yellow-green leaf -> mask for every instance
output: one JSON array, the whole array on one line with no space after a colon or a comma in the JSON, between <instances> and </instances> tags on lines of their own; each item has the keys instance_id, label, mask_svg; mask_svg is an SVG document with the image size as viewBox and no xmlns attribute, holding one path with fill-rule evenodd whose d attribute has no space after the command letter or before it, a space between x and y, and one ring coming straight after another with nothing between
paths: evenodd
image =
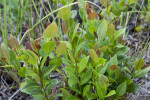
<instances>
[{"instance_id":1,"label":"yellow-green leaf","mask_svg":"<svg viewBox=\"0 0 150 100\"><path fill-rule=\"evenodd\" d=\"M63 54L67 49L67 46L65 42L61 42L57 47L56 50L56 54L59 56Z\"/></svg>"},{"instance_id":2,"label":"yellow-green leaf","mask_svg":"<svg viewBox=\"0 0 150 100\"><path fill-rule=\"evenodd\" d=\"M17 50L19 49L19 43L15 37L14 36L10 36L10 43L11 47Z\"/></svg>"},{"instance_id":3,"label":"yellow-green leaf","mask_svg":"<svg viewBox=\"0 0 150 100\"><path fill-rule=\"evenodd\" d=\"M53 23L49 25L46 29L44 33L44 39L47 41L51 39L52 38L57 34L58 30L57 24L54 22Z\"/></svg>"},{"instance_id":4,"label":"yellow-green leaf","mask_svg":"<svg viewBox=\"0 0 150 100\"><path fill-rule=\"evenodd\" d=\"M98 56L94 50L92 48L90 51L90 55L94 62L98 62L99 60Z\"/></svg>"},{"instance_id":5,"label":"yellow-green leaf","mask_svg":"<svg viewBox=\"0 0 150 100\"><path fill-rule=\"evenodd\" d=\"M58 13L60 18L64 20L71 18L72 14L69 8L64 8L60 10L59 11Z\"/></svg>"},{"instance_id":6,"label":"yellow-green leaf","mask_svg":"<svg viewBox=\"0 0 150 100\"><path fill-rule=\"evenodd\" d=\"M48 55L55 49L56 43L54 41L50 41L50 42L45 43L43 47L44 52Z\"/></svg>"}]
</instances>

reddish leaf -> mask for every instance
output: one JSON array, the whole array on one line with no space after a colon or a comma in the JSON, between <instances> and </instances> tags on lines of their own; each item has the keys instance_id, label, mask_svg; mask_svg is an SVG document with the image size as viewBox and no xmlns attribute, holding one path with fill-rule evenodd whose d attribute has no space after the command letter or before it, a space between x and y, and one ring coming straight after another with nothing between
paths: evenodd
<instances>
[{"instance_id":1,"label":"reddish leaf","mask_svg":"<svg viewBox=\"0 0 150 100\"><path fill-rule=\"evenodd\" d=\"M3 59L1 60L6 61L6 58L4 57L1 58Z\"/></svg>"},{"instance_id":2,"label":"reddish leaf","mask_svg":"<svg viewBox=\"0 0 150 100\"><path fill-rule=\"evenodd\" d=\"M40 44L42 39L41 37L39 41L38 39L35 44L36 48L39 50L41 48Z\"/></svg>"},{"instance_id":3,"label":"reddish leaf","mask_svg":"<svg viewBox=\"0 0 150 100\"><path fill-rule=\"evenodd\" d=\"M150 64L146 64L148 65L145 65L141 68L144 69L148 67L150 67Z\"/></svg>"},{"instance_id":4,"label":"reddish leaf","mask_svg":"<svg viewBox=\"0 0 150 100\"><path fill-rule=\"evenodd\" d=\"M46 23L46 28L51 24L50 20L49 22L48 20Z\"/></svg>"},{"instance_id":5,"label":"reddish leaf","mask_svg":"<svg viewBox=\"0 0 150 100\"><path fill-rule=\"evenodd\" d=\"M91 20L98 19L98 14L95 12L91 12L88 16L88 20Z\"/></svg>"},{"instance_id":6,"label":"reddish leaf","mask_svg":"<svg viewBox=\"0 0 150 100\"><path fill-rule=\"evenodd\" d=\"M98 40L98 36L96 32L94 30L94 35Z\"/></svg>"},{"instance_id":7,"label":"reddish leaf","mask_svg":"<svg viewBox=\"0 0 150 100\"><path fill-rule=\"evenodd\" d=\"M91 9L89 8L87 8L87 14L89 15L91 13Z\"/></svg>"},{"instance_id":8,"label":"reddish leaf","mask_svg":"<svg viewBox=\"0 0 150 100\"><path fill-rule=\"evenodd\" d=\"M27 41L25 48L31 50L32 51L33 50L31 44L28 42Z\"/></svg>"},{"instance_id":9,"label":"reddish leaf","mask_svg":"<svg viewBox=\"0 0 150 100\"><path fill-rule=\"evenodd\" d=\"M65 20L62 20L62 28L64 33L67 33L68 29L68 28L67 24Z\"/></svg>"},{"instance_id":10,"label":"reddish leaf","mask_svg":"<svg viewBox=\"0 0 150 100\"><path fill-rule=\"evenodd\" d=\"M114 70L113 71L117 69L117 66L116 65L112 65L110 68L110 70Z\"/></svg>"},{"instance_id":11,"label":"reddish leaf","mask_svg":"<svg viewBox=\"0 0 150 100\"><path fill-rule=\"evenodd\" d=\"M99 48L96 53L98 56L98 58L101 54L101 52L100 48Z\"/></svg>"}]
</instances>

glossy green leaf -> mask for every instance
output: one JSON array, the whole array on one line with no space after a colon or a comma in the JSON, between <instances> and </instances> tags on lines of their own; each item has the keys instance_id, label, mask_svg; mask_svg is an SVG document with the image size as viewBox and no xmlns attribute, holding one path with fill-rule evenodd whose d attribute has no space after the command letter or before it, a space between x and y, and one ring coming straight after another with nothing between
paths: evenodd
<instances>
[{"instance_id":1,"label":"glossy green leaf","mask_svg":"<svg viewBox=\"0 0 150 100\"><path fill-rule=\"evenodd\" d=\"M43 49L45 53L45 54L49 55L55 48L56 44L54 41L50 41L48 42L43 45Z\"/></svg>"},{"instance_id":2,"label":"glossy green leaf","mask_svg":"<svg viewBox=\"0 0 150 100\"><path fill-rule=\"evenodd\" d=\"M53 23L49 25L46 29L44 33L44 40L48 41L49 40L55 36L57 34L58 30L57 24L54 22Z\"/></svg>"},{"instance_id":3,"label":"glossy green leaf","mask_svg":"<svg viewBox=\"0 0 150 100\"><path fill-rule=\"evenodd\" d=\"M63 54L67 49L67 46L65 42L61 42L57 47L56 50L56 54L59 56Z\"/></svg>"},{"instance_id":4,"label":"glossy green leaf","mask_svg":"<svg viewBox=\"0 0 150 100\"><path fill-rule=\"evenodd\" d=\"M123 96L125 94L126 90L127 87L126 82L124 82L120 84L117 88L116 92L117 96Z\"/></svg>"},{"instance_id":5,"label":"glossy green leaf","mask_svg":"<svg viewBox=\"0 0 150 100\"><path fill-rule=\"evenodd\" d=\"M90 85L86 85L83 90L83 95L84 97L89 90L90 88Z\"/></svg>"},{"instance_id":6,"label":"glossy green leaf","mask_svg":"<svg viewBox=\"0 0 150 100\"><path fill-rule=\"evenodd\" d=\"M25 77L26 67L20 67L22 68L18 71L18 75L21 77Z\"/></svg>"},{"instance_id":7,"label":"glossy green leaf","mask_svg":"<svg viewBox=\"0 0 150 100\"><path fill-rule=\"evenodd\" d=\"M79 65L78 63L79 68L78 72L81 73L84 69L85 68L86 68L89 58L89 55L88 57L84 57L80 62Z\"/></svg>"},{"instance_id":8,"label":"glossy green leaf","mask_svg":"<svg viewBox=\"0 0 150 100\"><path fill-rule=\"evenodd\" d=\"M56 65L51 65L47 67L45 73L44 72L44 77L48 75L49 73L50 75L50 73L54 68L55 70Z\"/></svg>"},{"instance_id":9,"label":"glossy green leaf","mask_svg":"<svg viewBox=\"0 0 150 100\"><path fill-rule=\"evenodd\" d=\"M108 97L113 95L116 94L115 90L111 90L105 97Z\"/></svg>"},{"instance_id":10,"label":"glossy green leaf","mask_svg":"<svg viewBox=\"0 0 150 100\"><path fill-rule=\"evenodd\" d=\"M50 80L49 84L46 89L48 95L49 94L50 94L51 89L59 83L57 79L54 79Z\"/></svg>"},{"instance_id":11,"label":"glossy green leaf","mask_svg":"<svg viewBox=\"0 0 150 100\"><path fill-rule=\"evenodd\" d=\"M87 81L88 83L88 81L91 77L92 76L92 72L93 71L90 70L86 71L86 72L81 78L80 86L81 85L82 85L86 83Z\"/></svg>"}]
</instances>

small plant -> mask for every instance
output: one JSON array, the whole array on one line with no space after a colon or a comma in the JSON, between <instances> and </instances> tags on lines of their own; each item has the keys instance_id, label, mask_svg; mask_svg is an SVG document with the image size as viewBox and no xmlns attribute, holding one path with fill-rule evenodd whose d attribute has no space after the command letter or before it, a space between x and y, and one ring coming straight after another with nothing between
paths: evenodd
<instances>
[{"instance_id":1,"label":"small plant","mask_svg":"<svg viewBox=\"0 0 150 100\"><path fill-rule=\"evenodd\" d=\"M143 77L150 69L149 65L144 65L145 63L144 59L140 58L134 61L131 56L127 56L127 52L129 52L130 48L124 45L126 28L116 29L117 25L114 25L113 22L116 21L115 15L118 16L122 13L121 12L128 9L125 4L131 5L136 0L129 0L133 2L125 2L122 0L120 2L112 1L112 5L120 4L116 7L122 7L122 9L118 11L113 5L112 12L108 4L103 5L109 9L103 9L99 16L93 7L90 7L90 3L87 3L83 0L78 0L79 10L79 14L82 20L82 24L74 22L70 8L66 6L58 11L59 18L61 18L62 22L62 30L57 26L56 22L51 23L46 29L43 34L43 39L41 38L36 40L30 39L30 42L26 43L26 49L20 44L15 37L11 36L10 41L11 49L6 47L4 43L1 44L0 53L1 61L5 68L12 78L17 82L20 87L22 92L24 92L33 96L35 100L51 100L56 97L61 96L63 100L89 100L93 99L106 100L125 99L128 93L133 93L140 89L140 85L136 84L132 79ZM60 82L62 83L61 93L54 95L50 90ZM56 71L64 78L59 81L56 79L52 79L51 75ZM56 33L59 33L60 31L67 35L67 39L61 37ZM18 78L18 76L24 78L21 84ZM105 0L99 0L102 2ZM65 67L61 66L65 64Z\"/></svg>"}]
</instances>

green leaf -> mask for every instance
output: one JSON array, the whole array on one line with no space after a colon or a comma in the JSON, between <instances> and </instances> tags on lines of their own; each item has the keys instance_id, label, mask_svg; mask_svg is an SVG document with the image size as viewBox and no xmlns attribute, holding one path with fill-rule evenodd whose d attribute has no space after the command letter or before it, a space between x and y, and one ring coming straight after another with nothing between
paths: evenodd
<instances>
[{"instance_id":1,"label":"green leaf","mask_svg":"<svg viewBox=\"0 0 150 100\"><path fill-rule=\"evenodd\" d=\"M124 82L120 84L117 88L116 92L117 96L123 96L125 94L126 90L127 87L126 82Z\"/></svg>"},{"instance_id":2,"label":"green leaf","mask_svg":"<svg viewBox=\"0 0 150 100\"><path fill-rule=\"evenodd\" d=\"M70 92L63 88L61 88L63 96L63 100L66 100L67 97L71 95Z\"/></svg>"},{"instance_id":3,"label":"green leaf","mask_svg":"<svg viewBox=\"0 0 150 100\"><path fill-rule=\"evenodd\" d=\"M46 43L45 43L43 47L44 52L48 55L55 49L56 43L54 41L50 41Z\"/></svg>"},{"instance_id":4,"label":"green leaf","mask_svg":"<svg viewBox=\"0 0 150 100\"><path fill-rule=\"evenodd\" d=\"M58 14L61 19L66 20L72 17L72 14L69 8L66 7L58 11Z\"/></svg>"},{"instance_id":5,"label":"green leaf","mask_svg":"<svg viewBox=\"0 0 150 100\"><path fill-rule=\"evenodd\" d=\"M78 5L82 12L86 9L84 8L86 5L86 4L84 0L78 0Z\"/></svg>"},{"instance_id":6,"label":"green leaf","mask_svg":"<svg viewBox=\"0 0 150 100\"><path fill-rule=\"evenodd\" d=\"M109 66L115 65L119 65L118 64L117 56L115 55L110 59L109 64Z\"/></svg>"},{"instance_id":7,"label":"green leaf","mask_svg":"<svg viewBox=\"0 0 150 100\"><path fill-rule=\"evenodd\" d=\"M78 66L79 66L79 68L78 72L81 73L87 65L89 59L89 55L88 57L84 57L80 62Z\"/></svg>"},{"instance_id":8,"label":"green leaf","mask_svg":"<svg viewBox=\"0 0 150 100\"><path fill-rule=\"evenodd\" d=\"M20 83L18 76L12 71L7 71L10 76L11 76L13 80L17 82L19 85Z\"/></svg>"},{"instance_id":9,"label":"green leaf","mask_svg":"<svg viewBox=\"0 0 150 100\"><path fill-rule=\"evenodd\" d=\"M67 46L65 42L61 42L57 47L56 50L56 54L59 56L63 54L67 49Z\"/></svg>"},{"instance_id":10,"label":"green leaf","mask_svg":"<svg viewBox=\"0 0 150 100\"><path fill-rule=\"evenodd\" d=\"M48 41L52 38L57 34L58 30L57 24L54 22L53 23L49 25L46 29L44 33L44 37L43 35L44 39L44 40Z\"/></svg>"},{"instance_id":11,"label":"green leaf","mask_svg":"<svg viewBox=\"0 0 150 100\"><path fill-rule=\"evenodd\" d=\"M128 52L130 49L130 48L126 46L122 48L119 48L116 53L116 54L120 55L118 54L122 54L122 55Z\"/></svg>"},{"instance_id":12,"label":"green leaf","mask_svg":"<svg viewBox=\"0 0 150 100\"><path fill-rule=\"evenodd\" d=\"M70 88L74 88L74 84L75 86L78 82L77 78L73 75L71 76L70 76L68 80L68 84Z\"/></svg>"},{"instance_id":13,"label":"green leaf","mask_svg":"<svg viewBox=\"0 0 150 100\"><path fill-rule=\"evenodd\" d=\"M83 95L84 97L89 90L90 88L90 85L86 85L83 90Z\"/></svg>"},{"instance_id":14,"label":"green leaf","mask_svg":"<svg viewBox=\"0 0 150 100\"><path fill-rule=\"evenodd\" d=\"M50 94L51 89L59 83L57 79L53 79L51 80L50 80L49 84L46 89L47 94Z\"/></svg>"},{"instance_id":15,"label":"green leaf","mask_svg":"<svg viewBox=\"0 0 150 100\"><path fill-rule=\"evenodd\" d=\"M55 70L56 65L51 65L47 67L45 73L44 72L44 77L48 75L49 73L50 75L50 73L54 68Z\"/></svg>"},{"instance_id":16,"label":"green leaf","mask_svg":"<svg viewBox=\"0 0 150 100\"><path fill-rule=\"evenodd\" d=\"M63 70L70 74L74 76L77 76L75 74L75 70L73 68L69 67L65 67L64 69L63 67Z\"/></svg>"},{"instance_id":17,"label":"green leaf","mask_svg":"<svg viewBox=\"0 0 150 100\"><path fill-rule=\"evenodd\" d=\"M104 67L100 70L99 74L104 74L106 72L108 65L108 63L106 63Z\"/></svg>"},{"instance_id":18,"label":"green leaf","mask_svg":"<svg viewBox=\"0 0 150 100\"><path fill-rule=\"evenodd\" d=\"M38 74L34 72L35 71L29 68L26 68L26 71L25 76L31 76L32 77L37 81L41 80L40 79L40 78Z\"/></svg>"},{"instance_id":19,"label":"green leaf","mask_svg":"<svg viewBox=\"0 0 150 100\"><path fill-rule=\"evenodd\" d=\"M94 32L97 32L97 27L89 27L88 29L91 34L94 34Z\"/></svg>"},{"instance_id":20,"label":"green leaf","mask_svg":"<svg viewBox=\"0 0 150 100\"><path fill-rule=\"evenodd\" d=\"M126 28L122 28L124 29L119 29L119 30L115 32L114 36L114 40L118 39L119 37L120 36L125 33Z\"/></svg>"},{"instance_id":21,"label":"green leaf","mask_svg":"<svg viewBox=\"0 0 150 100\"><path fill-rule=\"evenodd\" d=\"M79 27L80 23L78 23L75 28L73 32L72 38L71 40L72 42L76 34Z\"/></svg>"},{"instance_id":22,"label":"green leaf","mask_svg":"<svg viewBox=\"0 0 150 100\"><path fill-rule=\"evenodd\" d=\"M97 30L97 35L98 33L99 40L103 40L105 38L107 30L108 23L107 22L105 19L103 19Z\"/></svg>"},{"instance_id":23,"label":"green leaf","mask_svg":"<svg viewBox=\"0 0 150 100\"><path fill-rule=\"evenodd\" d=\"M27 83L23 85L21 89L21 91L34 96L35 95L41 95L42 93L41 85L40 87L38 84L34 83Z\"/></svg>"},{"instance_id":24,"label":"green leaf","mask_svg":"<svg viewBox=\"0 0 150 100\"><path fill-rule=\"evenodd\" d=\"M105 94L103 94L103 91L98 83L96 81L96 90L99 97L99 98L103 99L102 98L104 99Z\"/></svg>"},{"instance_id":25,"label":"green leaf","mask_svg":"<svg viewBox=\"0 0 150 100\"><path fill-rule=\"evenodd\" d=\"M16 59L17 55L11 48L9 52L10 52L10 63L14 65L15 66L17 70L19 70L20 66L21 68L20 63L18 59Z\"/></svg>"},{"instance_id":26,"label":"green leaf","mask_svg":"<svg viewBox=\"0 0 150 100\"><path fill-rule=\"evenodd\" d=\"M122 73L121 69L117 67L116 72L115 70L115 75L117 79L121 79L122 77Z\"/></svg>"},{"instance_id":27,"label":"green leaf","mask_svg":"<svg viewBox=\"0 0 150 100\"><path fill-rule=\"evenodd\" d=\"M92 100L97 98L98 96L95 94L89 91L87 91L86 95L89 100Z\"/></svg>"},{"instance_id":28,"label":"green leaf","mask_svg":"<svg viewBox=\"0 0 150 100\"><path fill-rule=\"evenodd\" d=\"M44 56L41 62L40 70L41 69L42 70L45 63L47 59L47 56Z\"/></svg>"},{"instance_id":29,"label":"green leaf","mask_svg":"<svg viewBox=\"0 0 150 100\"><path fill-rule=\"evenodd\" d=\"M120 83L126 82L127 84L128 85L134 82L133 81L131 78L130 78L126 76L122 76L118 81Z\"/></svg>"},{"instance_id":30,"label":"green leaf","mask_svg":"<svg viewBox=\"0 0 150 100\"><path fill-rule=\"evenodd\" d=\"M145 60L141 58L137 61L136 61L134 66L135 70L139 70L144 66L145 62Z\"/></svg>"},{"instance_id":31,"label":"green leaf","mask_svg":"<svg viewBox=\"0 0 150 100\"><path fill-rule=\"evenodd\" d=\"M51 59L49 63L49 64L53 64L57 65L58 68L62 63L62 59L59 57L55 57Z\"/></svg>"},{"instance_id":32,"label":"green leaf","mask_svg":"<svg viewBox=\"0 0 150 100\"><path fill-rule=\"evenodd\" d=\"M135 73L134 77L137 78L143 77L144 76L150 71L150 67L143 69Z\"/></svg>"},{"instance_id":33,"label":"green leaf","mask_svg":"<svg viewBox=\"0 0 150 100\"><path fill-rule=\"evenodd\" d=\"M71 96L67 96L65 100L82 100L78 98L78 97L70 95Z\"/></svg>"},{"instance_id":34,"label":"green leaf","mask_svg":"<svg viewBox=\"0 0 150 100\"><path fill-rule=\"evenodd\" d=\"M26 67L20 67L22 68L18 71L18 75L21 77L25 77Z\"/></svg>"},{"instance_id":35,"label":"green leaf","mask_svg":"<svg viewBox=\"0 0 150 100\"><path fill-rule=\"evenodd\" d=\"M90 55L94 62L99 62L99 60L98 56L94 50L92 48L90 51Z\"/></svg>"},{"instance_id":36,"label":"green leaf","mask_svg":"<svg viewBox=\"0 0 150 100\"><path fill-rule=\"evenodd\" d=\"M70 58L73 64L74 62L75 64L75 59L71 51L69 49L68 52Z\"/></svg>"},{"instance_id":37,"label":"green leaf","mask_svg":"<svg viewBox=\"0 0 150 100\"><path fill-rule=\"evenodd\" d=\"M8 67L12 68L17 69L14 65L6 65L4 66L0 66L1 67L6 68L10 68Z\"/></svg>"},{"instance_id":38,"label":"green leaf","mask_svg":"<svg viewBox=\"0 0 150 100\"><path fill-rule=\"evenodd\" d=\"M137 84L133 82L133 83L127 86L127 92L130 93L134 93L139 90L140 90L140 85Z\"/></svg>"},{"instance_id":39,"label":"green leaf","mask_svg":"<svg viewBox=\"0 0 150 100\"><path fill-rule=\"evenodd\" d=\"M82 85L86 83L91 77L92 76L92 72L93 71L90 70L86 71L86 73L81 77L81 81L80 85Z\"/></svg>"},{"instance_id":40,"label":"green leaf","mask_svg":"<svg viewBox=\"0 0 150 100\"><path fill-rule=\"evenodd\" d=\"M105 75L99 74L99 76L98 80L100 87L104 90L102 91L106 91L109 84L109 80L108 79Z\"/></svg>"},{"instance_id":41,"label":"green leaf","mask_svg":"<svg viewBox=\"0 0 150 100\"><path fill-rule=\"evenodd\" d=\"M137 2L137 0L129 0L129 5L130 5Z\"/></svg>"},{"instance_id":42,"label":"green leaf","mask_svg":"<svg viewBox=\"0 0 150 100\"><path fill-rule=\"evenodd\" d=\"M111 90L105 97L108 97L113 95L116 94L115 90Z\"/></svg>"},{"instance_id":43,"label":"green leaf","mask_svg":"<svg viewBox=\"0 0 150 100\"><path fill-rule=\"evenodd\" d=\"M38 57L33 51L27 50L23 52L25 53L25 54L29 56L28 61L29 63L33 65L37 64L38 60Z\"/></svg>"},{"instance_id":44,"label":"green leaf","mask_svg":"<svg viewBox=\"0 0 150 100\"><path fill-rule=\"evenodd\" d=\"M81 42L75 49L75 54L76 58L79 52L83 47L85 43L86 42Z\"/></svg>"}]
</instances>

